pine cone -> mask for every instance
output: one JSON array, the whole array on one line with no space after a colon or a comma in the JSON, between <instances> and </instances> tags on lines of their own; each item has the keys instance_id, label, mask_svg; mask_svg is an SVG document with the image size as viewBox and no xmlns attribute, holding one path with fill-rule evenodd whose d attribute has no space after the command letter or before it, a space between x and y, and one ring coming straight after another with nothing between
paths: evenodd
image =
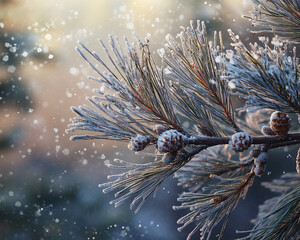
<instances>
[{"instance_id":1,"label":"pine cone","mask_svg":"<svg viewBox=\"0 0 300 240\"><path fill-rule=\"evenodd\" d=\"M266 165L264 164L259 165L255 166L254 170L253 170L256 176L261 176L265 171L265 169Z\"/></svg>"},{"instance_id":2,"label":"pine cone","mask_svg":"<svg viewBox=\"0 0 300 240\"><path fill-rule=\"evenodd\" d=\"M265 152L261 152L255 160L255 165L259 165L266 164L268 158L268 154Z\"/></svg>"},{"instance_id":3,"label":"pine cone","mask_svg":"<svg viewBox=\"0 0 300 240\"><path fill-rule=\"evenodd\" d=\"M276 135L274 131L269 127L268 126L264 126L261 128L261 133L262 131L263 135L268 136Z\"/></svg>"},{"instance_id":4,"label":"pine cone","mask_svg":"<svg viewBox=\"0 0 300 240\"><path fill-rule=\"evenodd\" d=\"M128 148L133 151L141 151L150 144L150 140L151 140L150 136L146 136L138 135L136 136L131 138L131 140L129 144L128 143Z\"/></svg>"},{"instance_id":5,"label":"pine cone","mask_svg":"<svg viewBox=\"0 0 300 240\"><path fill-rule=\"evenodd\" d=\"M256 176L261 176L264 172L266 167L266 163L268 158L268 154L265 152L261 152L255 160L254 162L255 166L254 170L253 170Z\"/></svg>"},{"instance_id":6,"label":"pine cone","mask_svg":"<svg viewBox=\"0 0 300 240\"><path fill-rule=\"evenodd\" d=\"M176 130L169 130L164 132L158 137L157 144L157 148L159 152L174 152L183 147L184 145L184 141L186 137L180 133Z\"/></svg>"},{"instance_id":7,"label":"pine cone","mask_svg":"<svg viewBox=\"0 0 300 240\"><path fill-rule=\"evenodd\" d=\"M257 158L262 151L260 147L256 147L252 149L251 154L253 158Z\"/></svg>"},{"instance_id":8,"label":"pine cone","mask_svg":"<svg viewBox=\"0 0 300 240\"><path fill-rule=\"evenodd\" d=\"M243 151L248 149L251 145L252 140L250 135L248 133L244 132L239 132L232 135L230 142L229 140L229 144L232 150L233 150L236 152L243 152Z\"/></svg>"},{"instance_id":9,"label":"pine cone","mask_svg":"<svg viewBox=\"0 0 300 240\"><path fill-rule=\"evenodd\" d=\"M288 115L288 114L282 112L276 111L272 113L270 117L270 127L274 133L275 132L278 135L285 135L287 134L289 130L291 125L291 121Z\"/></svg>"}]
</instances>

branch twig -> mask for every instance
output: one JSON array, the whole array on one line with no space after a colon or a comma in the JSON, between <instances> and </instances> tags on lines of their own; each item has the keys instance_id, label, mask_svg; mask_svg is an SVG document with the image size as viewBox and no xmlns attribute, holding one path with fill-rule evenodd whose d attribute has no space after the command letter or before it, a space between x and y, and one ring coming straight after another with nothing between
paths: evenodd
<instances>
[{"instance_id":1,"label":"branch twig","mask_svg":"<svg viewBox=\"0 0 300 240\"><path fill-rule=\"evenodd\" d=\"M273 136L256 136L252 137L252 144L265 144L272 145L271 148L275 148L283 146L296 144L299 143L300 139L300 133L292 133L292 134ZM206 145L213 146L217 145L226 144L230 141L231 137L218 137L202 136L198 136L194 138L190 138L186 140L186 144L201 145Z\"/></svg>"}]
</instances>

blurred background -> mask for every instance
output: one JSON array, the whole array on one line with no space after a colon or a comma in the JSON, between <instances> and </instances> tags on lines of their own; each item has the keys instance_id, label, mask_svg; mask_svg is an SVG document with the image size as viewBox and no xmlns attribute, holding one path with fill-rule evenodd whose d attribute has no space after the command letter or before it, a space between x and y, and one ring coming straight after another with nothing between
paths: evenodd
<instances>
[{"instance_id":1,"label":"blurred background","mask_svg":"<svg viewBox=\"0 0 300 240\"><path fill-rule=\"evenodd\" d=\"M225 46L230 47L229 38L226 31L230 27L247 42L252 36L250 30L251 24L241 16L247 15L252 8L250 1L240 0L163 0L97 0L54 0L50 1L28 0L0 0L0 239L152 239L185 239L189 231L177 232L176 220L185 212L175 212L170 208L176 204L176 199L181 190L176 185L176 179L168 179L162 186L156 199L150 199L138 214L134 215L126 204L116 209L108 203L113 195L104 195L98 187L98 183L103 183L110 172L104 165L104 160L118 158L135 161L145 161L128 150L126 144L105 141L71 142L64 131L74 115L69 108L87 103L85 98L92 95L92 89L101 87L87 79L87 75L95 75L75 50L78 40L82 41L85 45L103 55L97 38L107 41L107 34L131 37L134 30L141 38L148 37L154 53L163 46L165 37L168 33L175 34L180 31L180 26L189 26L189 20L206 20L208 32L212 34L214 30L223 31ZM241 202L230 218L224 239L234 239L236 229L247 230L252 226L249 221L257 215L257 204L261 203L267 198L257 184L249 192L247 200ZM270 174L264 176L263 180L279 175L284 171L293 170L291 164L279 169L268 169ZM281 159L294 159L295 152L281 152L277 161Z\"/></svg>"}]
</instances>

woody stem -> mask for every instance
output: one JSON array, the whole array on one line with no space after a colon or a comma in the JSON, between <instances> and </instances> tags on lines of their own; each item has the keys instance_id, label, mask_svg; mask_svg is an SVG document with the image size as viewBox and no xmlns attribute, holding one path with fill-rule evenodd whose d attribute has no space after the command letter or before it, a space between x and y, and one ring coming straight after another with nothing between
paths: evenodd
<instances>
[{"instance_id":1,"label":"woody stem","mask_svg":"<svg viewBox=\"0 0 300 240\"><path fill-rule=\"evenodd\" d=\"M294 141L295 145L296 144L300 141L300 133L293 133L285 135L269 136L253 136L252 139L252 144L267 144L271 145L276 144L279 146L284 145L285 142L289 142ZM219 137L201 136L197 136L193 138L188 138L186 141L186 145L207 145L212 146L224 144L228 144L228 143L231 139L231 137Z\"/></svg>"}]
</instances>

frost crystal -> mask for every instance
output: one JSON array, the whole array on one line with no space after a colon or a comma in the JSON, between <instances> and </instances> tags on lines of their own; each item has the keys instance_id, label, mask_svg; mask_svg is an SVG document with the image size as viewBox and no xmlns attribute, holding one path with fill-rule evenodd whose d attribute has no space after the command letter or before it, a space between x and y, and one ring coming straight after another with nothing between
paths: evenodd
<instances>
[{"instance_id":1,"label":"frost crystal","mask_svg":"<svg viewBox=\"0 0 300 240\"><path fill-rule=\"evenodd\" d=\"M1 59L5 62L7 62L9 60L9 56L7 55L6 55Z\"/></svg>"},{"instance_id":2,"label":"frost crystal","mask_svg":"<svg viewBox=\"0 0 300 240\"><path fill-rule=\"evenodd\" d=\"M234 84L234 80L232 80L228 82L228 85L230 89L235 89L236 87L235 82Z\"/></svg>"}]
</instances>

